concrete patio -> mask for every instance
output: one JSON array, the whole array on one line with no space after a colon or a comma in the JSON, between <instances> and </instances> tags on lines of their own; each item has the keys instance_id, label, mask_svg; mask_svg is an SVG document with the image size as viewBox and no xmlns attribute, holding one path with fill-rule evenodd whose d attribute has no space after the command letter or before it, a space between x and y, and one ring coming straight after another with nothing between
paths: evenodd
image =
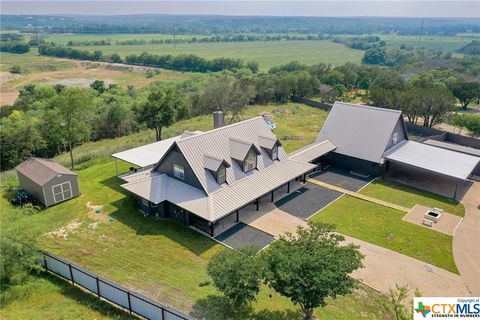
<instances>
[{"instance_id":1,"label":"concrete patio","mask_svg":"<svg viewBox=\"0 0 480 320\"><path fill-rule=\"evenodd\" d=\"M443 211L442 215L440 219L437 223L432 223L431 227L423 224L424 217L425 213L433 209L431 208L417 204L404 216L403 220L419 225L423 227L447 234L453 237L455 230L462 220L462 218L458 216L444 212Z\"/></svg>"}]
</instances>

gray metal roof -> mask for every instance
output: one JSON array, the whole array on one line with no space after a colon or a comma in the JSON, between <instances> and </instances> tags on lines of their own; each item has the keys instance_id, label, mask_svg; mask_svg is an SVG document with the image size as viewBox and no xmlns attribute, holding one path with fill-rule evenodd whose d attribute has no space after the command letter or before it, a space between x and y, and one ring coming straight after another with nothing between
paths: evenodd
<instances>
[{"instance_id":1,"label":"gray metal roof","mask_svg":"<svg viewBox=\"0 0 480 320\"><path fill-rule=\"evenodd\" d=\"M480 150L474 148L447 142L430 139L423 141L423 143L426 144L438 147L445 149L451 150L475 156L480 157Z\"/></svg>"},{"instance_id":2,"label":"gray metal roof","mask_svg":"<svg viewBox=\"0 0 480 320\"><path fill-rule=\"evenodd\" d=\"M323 140L325 141L315 142L289 155L289 158L295 160L303 162L309 162L314 160L334 150L335 150L336 146L332 144L329 140Z\"/></svg>"},{"instance_id":3,"label":"gray metal roof","mask_svg":"<svg viewBox=\"0 0 480 320\"><path fill-rule=\"evenodd\" d=\"M383 163L383 155L396 124L402 115L400 111L339 102L337 100L331 110L318 136L316 141L328 140L336 146L336 153L342 154L378 163Z\"/></svg>"},{"instance_id":4,"label":"gray metal roof","mask_svg":"<svg viewBox=\"0 0 480 320\"><path fill-rule=\"evenodd\" d=\"M65 175L78 175L50 159L45 159L41 158L31 157L16 167L15 168L16 171L19 172L37 184L43 186L55 177L60 174Z\"/></svg>"},{"instance_id":5,"label":"gray metal roof","mask_svg":"<svg viewBox=\"0 0 480 320\"><path fill-rule=\"evenodd\" d=\"M480 161L479 157L469 155L416 142L410 141L405 141L393 148L393 150L386 155L387 159L392 161L409 165L419 168L451 177L464 180L468 178Z\"/></svg>"},{"instance_id":6,"label":"gray metal roof","mask_svg":"<svg viewBox=\"0 0 480 320\"><path fill-rule=\"evenodd\" d=\"M169 149L175 141L179 140L183 136L176 136L171 138L163 140L153 143L130 149L120 152L112 154L111 156L118 159L140 167L145 167L150 166L156 163Z\"/></svg>"},{"instance_id":7,"label":"gray metal roof","mask_svg":"<svg viewBox=\"0 0 480 320\"><path fill-rule=\"evenodd\" d=\"M259 146L268 149L272 149L277 143L280 147L281 145L281 144L279 140L275 138L269 137L259 136Z\"/></svg>"},{"instance_id":8,"label":"gray metal roof","mask_svg":"<svg viewBox=\"0 0 480 320\"><path fill-rule=\"evenodd\" d=\"M230 165L226 160L210 155L205 155L204 158L204 167L209 170L212 171L216 172L220 166L220 165L224 164L227 168L231 166Z\"/></svg>"},{"instance_id":9,"label":"gray metal roof","mask_svg":"<svg viewBox=\"0 0 480 320\"><path fill-rule=\"evenodd\" d=\"M232 185L246 177L257 173L287 158L286 153L282 147L279 147L278 154L278 160L272 160L266 152L261 152L260 147L259 137L276 138L270 129L266 124L262 117L256 117L251 119L178 140L175 142L192 169L203 188L208 195L226 186ZM205 155L209 156L214 156L219 159L224 159L231 165L226 171L226 178L227 184L219 186L213 175L208 172L205 168ZM248 150L253 146L256 151L261 153L258 157L257 166L257 170L245 173L237 162L231 159L244 159Z\"/></svg>"},{"instance_id":10,"label":"gray metal roof","mask_svg":"<svg viewBox=\"0 0 480 320\"><path fill-rule=\"evenodd\" d=\"M172 178L165 174L157 173L152 173L146 178L123 184L122 187L156 204L166 200L179 206L209 221L215 221L248 204L267 193L281 186L287 182L313 169L316 166L311 164L288 159L271 166L264 170L243 178L232 185L224 185L218 190L208 196L202 190L198 189Z\"/></svg>"}]
</instances>

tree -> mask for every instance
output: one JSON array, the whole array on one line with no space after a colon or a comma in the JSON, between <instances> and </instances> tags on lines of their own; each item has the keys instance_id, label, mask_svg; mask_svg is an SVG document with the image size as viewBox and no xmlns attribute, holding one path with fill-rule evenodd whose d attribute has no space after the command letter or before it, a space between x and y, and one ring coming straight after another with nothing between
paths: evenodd
<instances>
[{"instance_id":1,"label":"tree","mask_svg":"<svg viewBox=\"0 0 480 320\"><path fill-rule=\"evenodd\" d=\"M427 127L432 127L443 119L444 116L454 109L454 98L448 90L443 88L431 88L429 89L421 89L419 92L419 99L417 107L419 108L419 114L423 119L423 125Z\"/></svg>"},{"instance_id":2,"label":"tree","mask_svg":"<svg viewBox=\"0 0 480 320\"><path fill-rule=\"evenodd\" d=\"M73 148L75 144L89 140L92 127L91 122L93 114L93 97L90 90L75 88L67 88L55 98L52 103L57 110L60 122L61 129L59 133L64 141L68 144L68 148L70 153L71 167L73 171L74 168Z\"/></svg>"},{"instance_id":3,"label":"tree","mask_svg":"<svg viewBox=\"0 0 480 320\"><path fill-rule=\"evenodd\" d=\"M323 307L327 304L326 298L350 293L352 289L356 287L357 281L348 275L362 266L363 255L359 252L359 247L352 244L341 246L340 244L345 238L341 235L335 233L333 225L319 224L310 222L308 228L301 227L297 228L297 235L288 234L272 244L270 248L263 253L263 258L265 262L266 274L265 280L267 285L279 293L289 298L294 304L299 305L304 319L309 320L313 319L313 310L318 307Z\"/></svg>"},{"instance_id":4,"label":"tree","mask_svg":"<svg viewBox=\"0 0 480 320\"><path fill-rule=\"evenodd\" d=\"M90 84L90 87L95 90L100 94L104 93L105 91L106 90L104 81L100 80L96 80Z\"/></svg>"},{"instance_id":5,"label":"tree","mask_svg":"<svg viewBox=\"0 0 480 320\"><path fill-rule=\"evenodd\" d=\"M137 120L141 123L145 123L148 128L155 129L157 142L161 140L162 131L163 127L167 127L173 124L178 119L185 118L189 115L189 107L184 97L178 92L171 89L165 92L159 90L159 91L150 92L148 96L147 101L139 106L134 106L134 111L137 117Z\"/></svg>"},{"instance_id":6,"label":"tree","mask_svg":"<svg viewBox=\"0 0 480 320\"><path fill-rule=\"evenodd\" d=\"M462 80L458 80L450 85L450 89L455 98L457 98L461 104L463 109L466 110L469 104L474 100L480 98L480 82L471 82Z\"/></svg>"},{"instance_id":7,"label":"tree","mask_svg":"<svg viewBox=\"0 0 480 320\"><path fill-rule=\"evenodd\" d=\"M323 103L333 103L340 95L337 89L333 88L330 86L325 84L321 84L318 89L322 104Z\"/></svg>"},{"instance_id":8,"label":"tree","mask_svg":"<svg viewBox=\"0 0 480 320\"><path fill-rule=\"evenodd\" d=\"M408 285L403 285L395 284L395 288L389 288L389 290L385 301L382 302L383 306L387 312L391 315L393 319L398 320L408 320L413 318L413 314L411 308L407 308L406 305L405 299L407 299L410 291ZM417 290L415 290L415 297L421 296L420 292Z\"/></svg>"},{"instance_id":9,"label":"tree","mask_svg":"<svg viewBox=\"0 0 480 320\"><path fill-rule=\"evenodd\" d=\"M207 267L207 274L212 278L214 286L220 291L237 307L244 305L256 300L256 295L260 292L261 279L263 270L261 261L256 254L258 250L254 247L244 247L237 250L223 250L216 254L210 261Z\"/></svg>"}]
</instances>

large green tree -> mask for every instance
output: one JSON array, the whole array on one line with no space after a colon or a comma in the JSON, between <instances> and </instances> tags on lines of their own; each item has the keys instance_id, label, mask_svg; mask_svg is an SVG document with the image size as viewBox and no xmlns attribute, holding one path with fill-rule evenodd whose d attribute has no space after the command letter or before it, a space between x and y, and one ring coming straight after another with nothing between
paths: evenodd
<instances>
[{"instance_id":1,"label":"large green tree","mask_svg":"<svg viewBox=\"0 0 480 320\"><path fill-rule=\"evenodd\" d=\"M246 247L236 250L225 250L218 253L211 259L207 267L207 273L213 281L214 286L226 296L233 304L237 308L240 306L256 300L256 296L259 292L261 284L262 270L263 272L262 263L256 254L258 249L254 247Z\"/></svg>"},{"instance_id":2,"label":"large green tree","mask_svg":"<svg viewBox=\"0 0 480 320\"><path fill-rule=\"evenodd\" d=\"M452 93L458 100L461 104L463 109L466 110L469 104L476 99L480 99L480 82L470 81L459 80L449 85Z\"/></svg>"},{"instance_id":3,"label":"large green tree","mask_svg":"<svg viewBox=\"0 0 480 320\"><path fill-rule=\"evenodd\" d=\"M350 293L357 286L357 281L350 276L353 271L362 267L363 256L360 252L358 247L352 244L340 245L345 238L334 232L333 226L323 224L309 223L309 228L299 227L296 235L288 234L272 244L269 249L264 252L263 257L266 264L266 282L268 286L291 300L294 304L299 306L305 320L313 319L314 308L323 307L327 304L326 298Z\"/></svg>"},{"instance_id":4,"label":"large green tree","mask_svg":"<svg viewBox=\"0 0 480 320\"><path fill-rule=\"evenodd\" d=\"M89 140L92 128L93 108L94 108L92 91L88 89L72 88L67 88L60 94L56 96L52 102L52 104L57 111L61 129L59 133L63 140L68 146L70 157L72 171L74 168L73 148L77 144Z\"/></svg>"},{"instance_id":5,"label":"large green tree","mask_svg":"<svg viewBox=\"0 0 480 320\"><path fill-rule=\"evenodd\" d=\"M188 117L189 113L189 105L185 97L175 90L170 89L165 92L160 90L153 91L149 94L146 102L140 105L134 106L134 111L137 117L137 120L141 123L145 123L147 127L155 130L156 134L156 140L160 141L162 137L162 129L171 125L178 120Z\"/></svg>"}]
</instances>

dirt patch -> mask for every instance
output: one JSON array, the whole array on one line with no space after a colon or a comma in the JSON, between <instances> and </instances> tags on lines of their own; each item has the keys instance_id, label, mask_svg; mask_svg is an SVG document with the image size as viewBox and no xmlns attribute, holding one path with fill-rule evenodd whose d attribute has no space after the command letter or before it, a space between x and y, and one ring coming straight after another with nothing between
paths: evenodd
<instances>
[{"instance_id":1,"label":"dirt patch","mask_svg":"<svg viewBox=\"0 0 480 320\"><path fill-rule=\"evenodd\" d=\"M89 225L90 229L91 229L95 230L100 222L108 222L111 217L103 211L103 205L97 205L87 201L86 206L89 210L89 217L97 221L96 224L97 222L99 223L95 225L91 224Z\"/></svg>"},{"instance_id":2,"label":"dirt patch","mask_svg":"<svg viewBox=\"0 0 480 320\"><path fill-rule=\"evenodd\" d=\"M0 84L2 84L6 82L15 80L21 77L21 75L19 74L13 74L9 72L0 72Z\"/></svg>"},{"instance_id":3,"label":"dirt patch","mask_svg":"<svg viewBox=\"0 0 480 320\"><path fill-rule=\"evenodd\" d=\"M302 138L299 136L290 135L288 136L283 136L279 139L281 140L285 140L284 141L288 140L293 141L301 140Z\"/></svg>"},{"instance_id":4,"label":"dirt patch","mask_svg":"<svg viewBox=\"0 0 480 320\"><path fill-rule=\"evenodd\" d=\"M77 220L74 220L70 222L70 223L51 232L47 233L47 236L58 239L62 238L62 239L66 240L70 234L72 234L76 233L78 228L82 225L82 222L81 222Z\"/></svg>"},{"instance_id":5,"label":"dirt patch","mask_svg":"<svg viewBox=\"0 0 480 320\"><path fill-rule=\"evenodd\" d=\"M13 105L15 101L18 97L19 95L19 91L8 91L4 92L2 91L0 95L0 105Z\"/></svg>"}]
</instances>

